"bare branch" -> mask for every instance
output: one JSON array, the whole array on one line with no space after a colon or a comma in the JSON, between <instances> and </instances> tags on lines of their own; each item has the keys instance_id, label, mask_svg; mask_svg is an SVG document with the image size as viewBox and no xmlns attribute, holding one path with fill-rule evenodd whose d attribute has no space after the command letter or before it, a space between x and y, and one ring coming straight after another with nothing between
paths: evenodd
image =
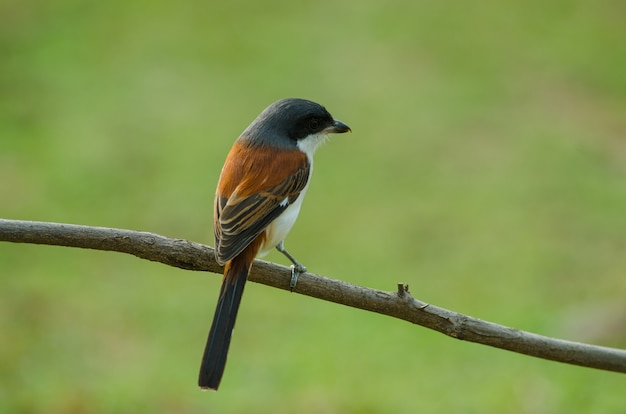
<instances>
[{"instance_id":1,"label":"bare branch","mask_svg":"<svg viewBox=\"0 0 626 414\"><path fill-rule=\"evenodd\" d=\"M398 284L396 293L371 289L309 273L301 274L294 292L324 300L402 319L440 332L454 338L478 343L550 360L611 371L626 373L626 351L622 350L550 338L474 318L419 301L410 295L407 285ZM180 239L173 239L151 233L109 228L52 223L0 219L0 241L54 245L129 253L143 259L159 262L183 269L221 273L223 268L215 262L213 249L208 246ZM286 290L290 289L291 272L289 268L263 261L256 260L249 276L251 281Z\"/></svg>"}]
</instances>

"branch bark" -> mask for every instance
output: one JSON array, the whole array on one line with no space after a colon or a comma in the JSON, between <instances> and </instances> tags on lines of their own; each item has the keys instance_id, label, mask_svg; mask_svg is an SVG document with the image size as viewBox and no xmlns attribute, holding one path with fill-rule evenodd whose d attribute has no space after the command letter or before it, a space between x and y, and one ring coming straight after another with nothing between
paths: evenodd
<instances>
[{"instance_id":1,"label":"branch bark","mask_svg":"<svg viewBox=\"0 0 626 414\"><path fill-rule=\"evenodd\" d=\"M417 300L410 295L407 286L399 284L396 292L382 291L359 286L309 273L303 273L299 278L294 292L336 303L390 316L432 329L454 338L478 343L527 355L565 363L611 371L626 373L626 350L598 346L552 338L523 331L464 315ZM222 273L222 267L216 264L212 247L181 239L173 239L151 233L119 229L54 223L0 219L0 241L41 244L93 249L126 253L145 259L184 269ZM256 259L248 280L288 291L292 271L287 267Z\"/></svg>"}]
</instances>

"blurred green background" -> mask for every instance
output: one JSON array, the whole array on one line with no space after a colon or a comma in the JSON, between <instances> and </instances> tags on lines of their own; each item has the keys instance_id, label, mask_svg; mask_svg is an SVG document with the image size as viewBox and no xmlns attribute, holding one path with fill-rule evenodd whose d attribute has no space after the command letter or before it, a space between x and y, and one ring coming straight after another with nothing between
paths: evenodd
<instances>
[{"instance_id":1,"label":"blurred green background","mask_svg":"<svg viewBox=\"0 0 626 414\"><path fill-rule=\"evenodd\" d=\"M322 1L203 2L59 0L55 2L4 0L0 1L0 217L136 229L212 244L212 197L222 163L234 139L267 104L287 96L317 100L354 129L351 135L336 136L317 152L315 175L299 220L286 245L313 272L374 288L394 290L397 281L408 283L415 297L459 312L549 336L626 348L626 54L625 3L617 1L518 1L508 2ZM196 387L197 371L220 283L219 275L183 271L119 254L54 247L2 243L0 247L0 413L132 413L141 412L224 413L264 412L281 413L501 413L624 412L626 376L549 362L455 340L400 321L252 284L248 284L220 392L203 394ZM279 254L267 258L286 264Z\"/></svg>"}]
</instances>

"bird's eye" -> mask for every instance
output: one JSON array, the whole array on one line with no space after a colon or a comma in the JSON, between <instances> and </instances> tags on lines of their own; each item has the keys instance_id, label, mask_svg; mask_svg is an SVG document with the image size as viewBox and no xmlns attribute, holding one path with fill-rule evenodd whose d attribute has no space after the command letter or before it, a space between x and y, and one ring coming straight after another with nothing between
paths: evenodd
<instances>
[{"instance_id":1,"label":"bird's eye","mask_svg":"<svg viewBox=\"0 0 626 414\"><path fill-rule=\"evenodd\" d=\"M321 121L317 118L310 118L308 122L308 126L311 131L315 131L318 130L321 124Z\"/></svg>"}]
</instances>

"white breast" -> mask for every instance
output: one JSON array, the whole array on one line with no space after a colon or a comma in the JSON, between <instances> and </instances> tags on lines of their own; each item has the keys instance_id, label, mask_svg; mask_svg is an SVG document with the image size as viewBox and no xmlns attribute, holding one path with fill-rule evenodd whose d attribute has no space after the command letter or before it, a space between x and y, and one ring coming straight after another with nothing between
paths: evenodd
<instances>
[{"instance_id":1,"label":"white breast","mask_svg":"<svg viewBox=\"0 0 626 414\"><path fill-rule=\"evenodd\" d=\"M297 144L300 150L306 154L310 165L309 175L306 186L301 192L295 202L288 206L283 213L274 220L265 230L266 235L266 239L257 256L261 257L265 255L283 241L295 223L301 208L310 180L313 169L313 155L320 144L327 138L326 134L309 135L307 138L300 140ZM287 198L283 202L287 203Z\"/></svg>"}]
</instances>

